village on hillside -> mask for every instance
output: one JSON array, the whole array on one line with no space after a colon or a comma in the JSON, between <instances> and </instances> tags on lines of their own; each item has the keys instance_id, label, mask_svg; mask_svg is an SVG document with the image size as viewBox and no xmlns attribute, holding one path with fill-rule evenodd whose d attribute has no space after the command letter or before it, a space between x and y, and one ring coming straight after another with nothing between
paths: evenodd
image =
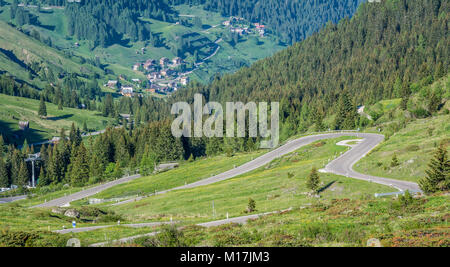
<instances>
[{"instance_id":1,"label":"village on hillside","mask_svg":"<svg viewBox=\"0 0 450 267\"><path fill-rule=\"evenodd\" d=\"M165 57L158 59L149 59L143 62L136 62L132 67L133 71L142 73L146 76L147 80L145 81L135 78L128 81L121 75L118 80L109 80L105 86L117 91L123 96L127 97L131 97L140 92L144 92L163 95L169 95L176 91L180 88L189 84L190 80L189 75L201 65L214 56L219 51L220 47L218 44L222 41L222 37L214 42L218 47L208 56L198 62L191 64L185 61L180 57L176 57L172 59ZM264 38L267 32L266 26L260 23L251 23L240 17L230 17L229 19L214 27L222 26L227 32L241 36L248 36L253 35ZM145 54L145 47L138 52ZM189 70L188 65L194 66ZM122 84L119 80L127 81Z\"/></svg>"}]
</instances>

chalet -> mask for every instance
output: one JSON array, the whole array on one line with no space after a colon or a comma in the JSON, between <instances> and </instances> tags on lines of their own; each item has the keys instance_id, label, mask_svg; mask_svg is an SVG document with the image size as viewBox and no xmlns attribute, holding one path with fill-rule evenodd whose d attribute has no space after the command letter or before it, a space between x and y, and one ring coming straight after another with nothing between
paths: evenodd
<instances>
[{"instance_id":1,"label":"chalet","mask_svg":"<svg viewBox=\"0 0 450 267\"><path fill-rule=\"evenodd\" d=\"M133 91L133 87L122 87L121 90L121 94L124 96L128 97L132 97L134 93Z\"/></svg>"},{"instance_id":2,"label":"chalet","mask_svg":"<svg viewBox=\"0 0 450 267\"><path fill-rule=\"evenodd\" d=\"M129 114L120 114L120 115L122 119L127 119L125 120L130 121L131 117L131 115Z\"/></svg>"},{"instance_id":3,"label":"chalet","mask_svg":"<svg viewBox=\"0 0 450 267\"><path fill-rule=\"evenodd\" d=\"M183 77L181 77L180 81L183 86L186 86L189 82L189 77L185 76Z\"/></svg>"},{"instance_id":4,"label":"chalet","mask_svg":"<svg viewBox=\"0 0 450 267\"><path fill-rule=\"evenodd\" d=\"M109 80L106 86L110 88L116 88L118 84L118 81L116 80Z\"/></svg>"},{"instance_id":5,"label":"chalet","mask_svg":"<svg viewBox=\"0 0 450 267\"><path fill-rule=\"evenodd\" d=\"M231 23L228 19L226 22L225 20L222 24L225 26L230 26L231 24Z\"/></svg>"},{"instance_id":6,"label":"chalet","mask_svg":"<svg viewBox=\"0 0 450 267\"><path fill-rule=\"evenodd\" d=\"M182 59L179 57L175 57L172 61L173 65L177 66L181 64L182 63Z\"/></svg>"},{"instance_id":7,"label":"chalet","mask_svg":"<svg viewBox=\"0 0 450 267\"><path fill-rule=\"evenodd\" d=\"M161 70L160 74L165 77L170 76L176 72L170 69L164 69L162 70Z\"/></svg>"},{"instance_id":8,"label":"chalet","mask_svg":"<svg viewBox=\"0 0 450 267\"><path fill-rule=\"evenodd\" d=\"M158 72L154 72L149 74L148 73L147 78L151 81L157 80L162 78L161 74Z\"/></svg>"},{"instance_id":9,"label":"chalet","mask_svg":"<svg viewBox=\"0 0 450 267\"><path fill-rule=\"evenodd\" d=\"M20 120L19 125L20 130L24 130L22 131L29 129L29 122L27 121L21 121Z\"/></svg>"},{"instance_id":10,"label":"chalet","mask_svg":"<svg viewBox=\"0 0 450 267\"><path fill-rule=\"evenodd\" d=\"M262 38L265 34L265 29L263 26L262 28L258 28L257 31Z\"/></svg>"},{"instance_id":11,"label":"chalet","mask_svg":"<svg viewBox=\"0 0 450 267\"><path fill-rule=\"evenodd\" d=\"M160 63L161 67L162 67L166 66L169 62L169 59L165 57L164 57L160 59Z\"/></svg>"},{"instance_id":12,"label":"chalet","mask_svg":"<svg viewBox=\"0 0 450 267\"><path fill-rule=\"evenodd\" d=\"M242 28L238 27L239 28L231 28L230 31L236 33L240 35L242 35L246 34L246 30Z\"/></svg>"},{"instance_id":13,"label":"chalet","mask_svg":"<svg viewBox=\"0 0 450 267\"><path fill-rule=\"evenodd\" d=\"M152 59L147 60L143 65L143 68L146 70L148 70L152 68L155 64L155 61Z\"/></svg>"},{"instance_id":14,"label":"chalet","mask_svg":"<svg viewBox=\"0 0 450 267\"><path fill-rule=\"evenodd\" d=\"M137 63L133 65L133 69L134 71L138 71L142 65L141 63Z\"/></svg>"},{"instance_id":15,"label":"chalet","mask_svg":"<svg viewBox=\"0 0 450 267\"><path fill-rule=\"evenodd\" d=\"M59 144L59 143L61 139L60 137L53 137L50 141L51 144L55 145Z\"/></svg>"},{"instance_id":16,"label":"chalet","mask_svg":"<svg viewBox=\"0 0 450 267\"><path fill-rule=\"evenodd\" d=\"M258 23L254 23L254 26L258 29L265 28L265 25Z\"/></svg>"},{"instance_id":17,"label":"chalet","mask_svg":"<svg viewBox=\"0 0 450 267\"><path fill-rule=\"evenodd\" d=\"M140 83L142 81L140 79L136 78L131 80L136 83Z\"/></svg>"}]
</instances>

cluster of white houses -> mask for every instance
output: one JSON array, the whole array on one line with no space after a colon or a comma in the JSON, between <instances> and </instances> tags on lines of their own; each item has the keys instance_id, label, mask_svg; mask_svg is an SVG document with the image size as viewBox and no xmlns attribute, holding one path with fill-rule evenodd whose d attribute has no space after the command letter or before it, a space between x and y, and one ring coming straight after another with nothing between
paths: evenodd
<instances>
[{"instance_id":1,"label":"cluster of white houses","mask_svg":"<svg viewBox=\"0 0 450 267\"><path fill-rule=\"evenodd\" d=\"M174 69L184 63L180 57L176 57L171 62L168 58L164 57L158 61L151 59L141 63L137 63L133 66L133 70L138 71L142 71L146 75L149 85L142 89L147 92L160 93L167 94L178 90L179 86L187 86L190 78L181 74ZM109 80L105 86L115 90L119 89L122 96L129 97L133 97L136 93L135 87L140 87L141 81L140 79L131 79L133 85L121 85L118 80Z\"/></svg>"},{"instance_id":2,"label":"cluster of white houses","mask_svg":"<svg viewBox=\"0 0 450 267\"><path fill-rule=\"evenodd\" d=\"M136 71L141 71L141 70L145 72L152 71L160 69L162 72L162 70L166 70L169 68L175 68L179 66L183 63L183 61L180 57L176 57L171 61L167 58L166 57L162 57L159 61L159 65L158 65L156 60L152 59L150 59L144 62L139 62L134 65L133 66L133 70Z\"/></svg>"},{"instance_id":3,"label":"cluster of white houses","mask_svg":"<svg viewBox=\"0 0 450 267\"><path fill-rule=\"evenodd\" d=\"M230 31L231 32L236 33L240 35L246 35L254 32L260 35L261 37L265 37L266 29L265 25L259 23L255 23L253 24L254 28L254 31L252 26L242 26L242 24L245 20L243 18L237 17L231 17L230 20L225 21L222 23L225 27L229 27Z\"/></svg>"}]
</instances>

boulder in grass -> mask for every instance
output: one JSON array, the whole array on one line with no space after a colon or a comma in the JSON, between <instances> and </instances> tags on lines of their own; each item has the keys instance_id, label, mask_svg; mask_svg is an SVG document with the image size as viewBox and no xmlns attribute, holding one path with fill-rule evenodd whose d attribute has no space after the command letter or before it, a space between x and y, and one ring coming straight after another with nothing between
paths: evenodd
<instances>
[{"instance_id":1,"label":"boulder in grass","mask_svg":"<svg viewBox=\"0 0 450 267\"><path fill-rule=\"evenodd\" d=\"M51 212L55 214L59 214L63 215L65 212L65 210L61 208L53 208Z\"/></svg>"},{"instance_id":2,"label":"boulder in grass","mask_svg":"<svg viewBox=\"0 0 450 267\"><path fill-rule=\"evenodd\" d=\"M80 213L76 210L74 209L71 209L67 210L64 214L64 216L71 218L78 218L80 217Z\"/></svg>"}]
</instances>

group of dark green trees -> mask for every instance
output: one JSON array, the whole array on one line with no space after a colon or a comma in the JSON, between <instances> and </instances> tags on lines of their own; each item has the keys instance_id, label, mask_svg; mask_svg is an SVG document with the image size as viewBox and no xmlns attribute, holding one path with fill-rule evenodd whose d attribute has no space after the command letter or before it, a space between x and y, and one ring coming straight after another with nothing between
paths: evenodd
<instances>
[{"instance_id":1,"label":"group of dark green trees","mask_svg":"<svg viewBox=\"0 0 450 267\"><path fill-rule=\"evenodd\" d=\"M204 0L206 10L210 10L219 12L224 16L237 16L242 17L250 21L266 24L271 29L280 36L283 41L289 44L303 40L307 37L321 29L323 25L329 22L337 23L341 19L347 16L351 17L363 0L336 0L326 1L304 0L281 1L277 0Z\"/></svg>"},{"instance_id":2,"label":"group of dark green trees","mask_svg":"<svg viewBox=\"0 0 450 267\"><path fill-rule=\"evenodd\" d=\"M125 171L132 173L138 170L144 175L150 174L158 163L184 159L192 159L208 155L210 156L225 152L231 155L235 152L252 150L256 149L256 140L244 138L209 138L175 138L172 134L170 121L162 121L149 123L133 129L129 127L115 128L108 128L105 133L83 142L80 129L73 125L68 134L61 130L59 143L49 145L43 145L40 149L41 160L37 164L36 174L39 178L38 186L65 184L80 186L121 177ZM31 178L31 164L24 162L28 155L38 151L33 146L29 146L26 141L20 150L12 145L6 146L2 136L0 142L1 147L0 160L0 187L7 187L13 184L19 186L26 186Z\"/></svg>"}]
</instances>

